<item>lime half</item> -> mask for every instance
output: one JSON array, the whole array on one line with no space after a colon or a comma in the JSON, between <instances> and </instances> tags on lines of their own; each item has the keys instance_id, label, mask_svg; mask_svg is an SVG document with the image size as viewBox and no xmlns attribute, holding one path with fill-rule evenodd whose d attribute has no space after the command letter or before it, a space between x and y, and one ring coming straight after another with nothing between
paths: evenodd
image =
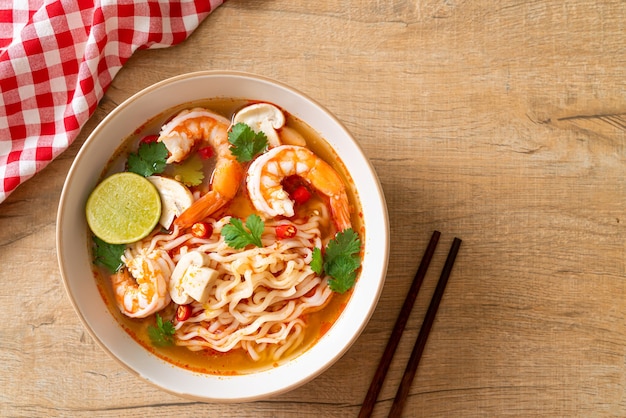
<instances>
[{"instance_id":1,"label":"lime half","mask_svg":"<svg viewBox=\"0 0 626 418\"><path fill-rule=\"evenodd\" d=\"M125 244L135 242L147 236L154 228L160 219L161 211L161 201L159 193L153 184L142 176L128 172L122 172L110 176L97 185L89 197L86 204L86 217L88 225L94 234L105 242L112 244Z\"/></svg>"}]
</instances>

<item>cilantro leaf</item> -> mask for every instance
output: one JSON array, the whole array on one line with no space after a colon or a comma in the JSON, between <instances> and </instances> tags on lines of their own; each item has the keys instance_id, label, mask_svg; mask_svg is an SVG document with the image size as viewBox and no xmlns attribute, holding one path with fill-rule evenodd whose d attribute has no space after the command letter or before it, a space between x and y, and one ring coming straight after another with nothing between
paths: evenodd
<instances>
[{"instance_id":1,"label":"cilantro leaf","mask_svg":"<svg viewBox=\"0 0 626 418\"><path fill-rule=\"evenodd\" d=\"M361 243L357 233L351 228L350 228L336 234L335 238L328 243L325 255L327 260L331 260L337 256L344 254L354 255L359 253Z\"/></svg>"},{"instance_id":2,"label":"cilantro leaf","mask_svg":"<svg viewBox=\"0 0 626 418\"><path fill-rule=\"evenodd\" d=\"M326 269L327 274L333 278L329 280L330 289L339 293L343 293L350 289L354 285L356 278L356 270L360 265L360 258L342 254L334 258L331 263L327 263Z\"/></svg>"},{"instance_id":3,"label":"cilantro leaf","mask_svg":"<svg viewBox=\"0 0 626 418\"><path fill-rule=\"evenodd\" d=\"M262 247L261 236L264 229L264 223L258 215L253 214L247 217L245 228L244 227L241 220L237 218L231 218L230 222L222 228L221 235L224 236L226 243L233 248L240 249L250 244L252 244L258 247Z\"/></svg>"},{"instance_id":4,"label":"cilantro leaf","mask_svg":"<svg viewBox=\"0 0 626 418\"><path fill-rule=\"evenodd\" d=\"M118 271L123 265L121 258L125 250L125 244L111 244L104 241L96 236L93 236L94 243L96 244L94 250L94 262L105 267L113 273Z\"/></svg>"},{"instance_id":5,"label":"cilantro leaf","mask_svg":"<svg viewBox=\"0 0 626 418\"><path fill-rule=\"evenodd\" d=\"M312 259L310 265L312 269L316 274L321 275L323 271L323 261L322 254L320 248L316 247L313 250L312 255Z\"/></svg>"},{"instance_id":6,"label":"cilantro leaf","mask_svg":"<svg viewBox=\"0 0 626 418\"><path fill-rule=\"evenodd\" d=\"M247 162L252 160L257 155L263 152L267 149L268 143L266 135L262 132L256 133L251 127L244 123L240 122L233 126L228 135L228 141L232 144L230 148L231 152L236 158L238 162Z\"/></svg>"},{"instance_id":7,"label":"cilantro leaf","mask_svg":"<svg viewBox=\"0 0 626 418\"><path fill-rule=\"evenodd\" d=\"M323 269L330 278L329 283L331 290L339 293L343 293L350 289L354 284L356 279L356 270L361 266L360 250L361 242L357 233L350 228L338 233L333 240L329 241L326 247L323 262ZM314 257L314 262L318 263Z\"/></svg>"},{"instance_id":8,"label":"cilantro leaf","mask_svg":"<svg viewBox=\"0 0 626 418\"><path fill-rule=\"evenodd\" d=\"M150 339L155 346L168 346L174 343L173 335L174 337L175 329L173 323L170 321L163 321L162 317L157 313L156 316L156 326L150 325L147 330L149 335Z\"/></svg>"},{"instance_id":9,"label":"cilantro leaf","mask_svg":"<svg viewBox=\"0 0 626 418\"><path fill-rule=\"evenodd\" d=\"M173 173L176 178L187 186L196 186L202 183L204 177L203 164L200 158L196 153L180 164L176 164L172 165Z\"/></svg>"},{"instance_id":10,"label":"cilantro leaf","mask_svg":"<svg viewBox=\"0 0 626 418\"><path fill-rule=\"evenodd\" d=\"M131 153L128 157L128 171L141 175L145 177L163 172L166 166L166 161L168 154L167 148L165 146L162 142L153 142L149 143L141 143L138 149L137 153Z\"/></svg>"}]
</instances>

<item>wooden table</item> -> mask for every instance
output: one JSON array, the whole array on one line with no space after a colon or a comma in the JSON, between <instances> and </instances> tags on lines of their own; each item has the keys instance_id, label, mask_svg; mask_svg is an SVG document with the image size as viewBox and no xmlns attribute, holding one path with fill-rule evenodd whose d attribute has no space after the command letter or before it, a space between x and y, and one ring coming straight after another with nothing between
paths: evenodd
<instances>
[{"instance_id":1,"label":"wooden table","mask_svg":"<svg viewBox=\"0 0 626 418\"><path fill-rule=\"evenodd\" d=\"M223 417L356 416L432 230L442 231L440 244L374 412L375 417L387 414L452 238L464 239L406 406L405 416L614 416L626 414L626 179L626 2L619 0L512 1L458 0L386 1L230 0L208 17L187 41L171 49L138 51L119 73L74 145L39 174L18 188L0 207L1 312L0 347L0 416L218 416ZM90 132L119 103L146 86L181 73L209 69L243 70L275 78L305 92L335 113L353 133L378 172L388 203L392 238L390 264L381 300L367 328L347 354L319 378L289 393L254 403L208 405L179 398L138 379L112 359L92 340L73 311L62 284L55 253L56 212L63 183L75 155Z\"/></svg>"}]
</instances>

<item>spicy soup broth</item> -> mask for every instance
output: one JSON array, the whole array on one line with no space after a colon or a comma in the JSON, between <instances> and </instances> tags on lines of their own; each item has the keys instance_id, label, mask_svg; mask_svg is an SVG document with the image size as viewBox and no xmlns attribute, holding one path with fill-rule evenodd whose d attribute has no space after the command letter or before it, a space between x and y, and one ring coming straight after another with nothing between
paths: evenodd
<instances>
[{"instance_id":1,"label":"spicy soup broth","mask_svg":"<svg viewBox=\"0 0 626 418\"><path fill-rule=\"evenodd\" d=\"M100 293L114 317L132 338L148 350L163 359L180 367L203 373L228 375L233 374L243 374L274 367L297 356L312 346L331 327L343 310L351 295L351 290L343 294L333 293L326 305L320 310L303 315L305 335L303 342L297 347L287 352L277 361L270 358L262 358L256 361L251 359L246 351L237 348L225 353L211 350L192 351L185 347L177 346L158 347L153 345L146 330L155 323L154 314L142 319L132 319L121 313L115 302L109 271L94 265L93 271ZM214 99L182 105L164 112L138 127L124 142L103 170L102 179L116 172L124 171L128 153L136 151L140 140L149 135L158 135L161 126L181 110L199 106L224 116L231 120L236 111L252 103L245 100L223 99ZM336 154L324 139L305 123L284 111L286 122L285 126L298 132L306 140L306 146L335 169L344 182L352 210L351 215L352 228L359 234L363 243L365 232L361 217L360 205L357 194L350 176ZM223 214L243 218L255 211L242 184L236 197L222 210ZM205 180L197 189L207 191L215 158L207 160L204 166ZM175 314L176 305L172 302L158 314L166 320L171 319ZM336 232L332 225L326 225L324 233L327 239ZM314 194L313 199L305 204L315 204L321 198ZM92 246L91 240L88 245Z\"/></svg>"}]
</instances>

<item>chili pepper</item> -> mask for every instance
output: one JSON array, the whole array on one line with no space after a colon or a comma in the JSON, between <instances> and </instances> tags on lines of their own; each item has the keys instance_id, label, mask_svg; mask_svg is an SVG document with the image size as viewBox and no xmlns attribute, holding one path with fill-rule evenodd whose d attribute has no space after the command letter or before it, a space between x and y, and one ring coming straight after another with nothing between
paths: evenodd
<instances>
[{"instance_id":1,"label":"chili pepper","mask_svg":"<svg viewBox=\"0 0 626 418\"><path fill-rule=\"evenodd\" d=\"M290 224L282 224L275 227L276 235L278 239L291 238L295 236L297 232L297 228L294 225Z\"/></svg>"},{"instance_id":2,"label":"chili pepper","mask_svg":"<svg viewBox=\"0 0 626 418\"><path fill-rule=\"evenodd\" d=\"M189 305L179 305L176 312L176 317L177 321L181 322L187 320L191 316L192 312L191 306Z\"/></svg>"},{"instance_id":3,"label":"chili pepper","mask_svg":"<svg viewBox=\"0 0 626 418\"><path fill-rule=\"evenodd\" d=\"M214 154L214 151L212 147L211 146L207 146L199 149L198 148L198 152L201 158L203 159L207 159L211 158Z\"/></svg>"},{"instance_id":4,"label":"chili pepper","mask_svg":"<svg viewBox=\"0 0 626 418\"><path fill-rule=\"evenodd\" d=\"M143 137L140 142L143 143L149 144L152 143L157 142L159 137L158 135L148 135L144 137Z\"/></svg>"},{"instance_id":5,"label":"chili pepper","mask_svg":"<svg viewBox=\"0 0 626 418\"><path fill-rule=\"evenodd\" d=\"M304 186L299 186L299 187L295 189L291 195L291 196L297 204L302 204L309 200L311 197L311 192Z\"/></svg>"},{"instance_id":6,"label":"chili pepper","mask_svg":"<svg viewBox=\"0 0 626 418\"><path fill-rule=\"evenodd\" d=\"M195 237L200 238L207 238L211 236L213 232L213 228L212 224L205 222L198 222L193 224L191 228L191 232Z\"/></svg>"}]
</instances>

